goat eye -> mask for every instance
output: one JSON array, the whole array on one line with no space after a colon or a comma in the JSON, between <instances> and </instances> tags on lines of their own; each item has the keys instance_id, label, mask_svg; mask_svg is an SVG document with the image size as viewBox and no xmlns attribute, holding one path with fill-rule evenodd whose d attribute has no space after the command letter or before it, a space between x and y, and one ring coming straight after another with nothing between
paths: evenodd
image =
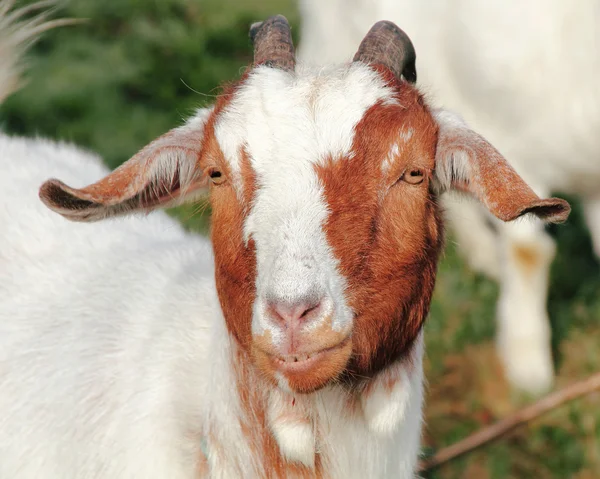
<instances>
[{"instance_id":1,"label":"goat eye","mask_svg":"<svg viewBox=\"0 0 600 479\"><path fill-rule=\"evenodd\" d=\"M415 185L423 182L424 178L424 174L423 170L416 168L412 168L414 169L407 170L403 175L401 179L407 183Z\"/></svg>"},{"instance_id":2,"label":"goat eye","mask_svg":"<svg viewBox=\"0 0 600 479\"><path fill-rule=\"evenodd\" d=\"M217 170L211 170L209 174L210 179L213 184L218 185L222 184L225 180L225 178L221 171Z\"/></svg>"}]
</instances>

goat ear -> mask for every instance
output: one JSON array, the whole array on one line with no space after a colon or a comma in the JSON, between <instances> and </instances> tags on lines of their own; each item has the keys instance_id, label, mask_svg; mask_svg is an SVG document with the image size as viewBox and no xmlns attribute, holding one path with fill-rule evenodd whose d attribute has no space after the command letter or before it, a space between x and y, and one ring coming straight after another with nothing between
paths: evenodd
<instances>
[{"instance_id":1,"label":"goat ear","mask_svg":"<svg viewBox=\"0 0 600 479\"><path fill-rule=\"evenodd\" d=\"M203 131L211 109L202 109L184 125L174 129L156 139L111 173L96 183L80 189L71 188L57 179L50 179L41 186L39 196L43 203L52 210L73 221L90 222L135 211L149 211L158 207L165 207L199 198L208 180L198 166Z\"/></svg>"},{"instance_id":2,"label":"goat ear","mask_svg":"<svg viewBox=\"0 0 600 479\"><path fill-rule=\"evenodd\" d=\"M436 167L435 184L440 192L454 189L470 193L486 206L490 212L503 221L510 221L529 213L533 214L545 221L555 223L563 222L569 217L570 207L566 201L558 198L540 199L515 171L498 151L480 135L469 128L456 114L443 110L438 110L433 112L439 127L438 140L436 152Z\"/></svg>"}]
</instances>

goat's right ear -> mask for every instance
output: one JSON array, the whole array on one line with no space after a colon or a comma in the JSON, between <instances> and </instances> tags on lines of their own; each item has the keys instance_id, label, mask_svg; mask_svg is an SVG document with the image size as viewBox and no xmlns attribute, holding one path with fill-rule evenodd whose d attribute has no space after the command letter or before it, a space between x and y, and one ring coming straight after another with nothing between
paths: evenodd
<instances>
[{"instance_id":1,"label":"goat's right ear","mask_svg":"<svg viewBox=\"0 0 600 479\"><path fill-rule=\"evenodd\" d=\"M165 207L197 199L202 193L207 184L207 178L198 166L204 127L213 108L200 109L185 125L174 129L156 139L107 176L92 185L79 189L72 188L56 179L50 179L41 186L39 193L40 198L46 206L70 220L86 222L90 222L135 211L149 211L158 207Z\"/></svg>"}]
</instances>

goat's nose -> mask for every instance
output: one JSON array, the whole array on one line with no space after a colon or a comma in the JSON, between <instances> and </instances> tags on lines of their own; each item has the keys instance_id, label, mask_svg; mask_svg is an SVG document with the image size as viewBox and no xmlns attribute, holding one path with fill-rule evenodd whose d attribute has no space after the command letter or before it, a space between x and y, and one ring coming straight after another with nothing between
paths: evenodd
<instances>
[{"instance_id":1,"label":"goat's nose","mask_svg":"<svg viewBox=\"0 0 600 479\"><path fill-rule=\"evenodd\" d=\"M297 324L309 321L316 318L320 315L322 307L322 302L320 299L316 300L303 300L305 299L291 302L285 301L275 301L269 302L269 309L272 315L277 321L289 324Z\"/></svg>"}]
</instances>

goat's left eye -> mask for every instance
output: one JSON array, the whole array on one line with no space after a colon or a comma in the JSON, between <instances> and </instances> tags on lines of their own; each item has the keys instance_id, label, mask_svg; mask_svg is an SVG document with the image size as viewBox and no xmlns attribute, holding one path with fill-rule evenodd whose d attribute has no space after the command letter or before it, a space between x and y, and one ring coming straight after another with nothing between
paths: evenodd
<instances>
[{"instance_id":1,"label":"goat's left eye","mask_svg":"<svg viewBox=\"0 0 600 479\"><path fill-rule=\"evenodd\" d=\"M225 180L225 178L221 171L215 169L210 171L209 175L210 179L213 184L218 185L222 184Z\"/></svg>"},{"instance_id":2,"label":"goat's left eye","mask_svg":"<svg viewBox=\"0 0 600 479\"><path fill-rule=\"evenodd\" d=\"M415 185L423 182L424 178L424 171L417 168L413 168L408 170L403 174L401 179L407 183Z\"/></svg>"}]
</instances>

